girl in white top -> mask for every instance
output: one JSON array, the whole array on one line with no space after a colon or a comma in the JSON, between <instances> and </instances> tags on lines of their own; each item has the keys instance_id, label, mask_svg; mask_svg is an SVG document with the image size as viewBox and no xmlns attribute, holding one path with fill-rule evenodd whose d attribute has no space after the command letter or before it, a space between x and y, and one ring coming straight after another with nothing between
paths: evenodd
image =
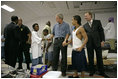
<instances>
[{"instance_id":1,"label":"girl in white top","mask_svg":"<svg viewBox=\"0 0 118 79\"><path fill-rule=\"evenodd\" d=\"M65 45L72 43L73 47L72 56L72 67L74 71L74 73L71 77L70 75L69 78L78 78L79 76L78 77L78 72L81 72L81 77L84 77L84 72L86 69L87 62L86 59L84 48L88 40L87 34L86 33L83 27L79 25L81 25L81 17L78 15L74 15L76 16L73 16L72 20L72 24L76 27L75 28L72 33L72 39L67 43ZM84 40L82 43L82 39L84 38Z\"/></svg>"}]
</instances>

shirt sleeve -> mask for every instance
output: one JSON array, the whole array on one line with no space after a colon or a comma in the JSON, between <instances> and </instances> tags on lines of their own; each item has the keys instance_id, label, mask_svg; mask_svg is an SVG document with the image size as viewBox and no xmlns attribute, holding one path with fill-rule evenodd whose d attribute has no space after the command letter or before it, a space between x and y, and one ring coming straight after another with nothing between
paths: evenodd
<instances>
[{"instance_id":1,"label":"shirt sleeve","mask_svg":"<svg viewBox=\"0 0 118 79\"><path fill-rule=\"evenodd\" d=\"M69 23L68 25L67 23L66 33L70 35L71 34L70 29Z\"/></svg>"},{"instance_id":2,"label":"shirt sleeve","mask_svg":"<svg viewBox=\"0 0 118 79\"><path fill-rule=\"evenodd\" d=\"M99 33L101 42L104 41L105 41L105 39L104 30L100 21L99 19L98 23L99 21L99 26L98 30L99 28Z\"/></svg>"},{"instance_id":3,"label":"shirt sleeve","mask_svg":"<svg viewBox=\"0 0 118 79\"><path fill-rule=\"evenodd\" d=\"M55 27L54 25L52 32L53 35L55 35Z\"/></svg>"},{"instance_id":4,"label":"shirt sleeve","mask_svg":"<svg viewBox=\"0 0 118 79\"><path fill-rule=\"evenodd\" d=\"M31 33L31 32L27 26L26 25L26 30L27 34Z\"/></svg>"},{"instance_id":5,"label":"shirt sleeve","mask_svg":"<svg viewBox=\"0 0 118 79\"><path fill-rule=\"evenodd\" d=\"M74 28L74 27L73 25L70 31L71 38L73 38L73 33L72 35Z\"/></svg>"}]
</instances>

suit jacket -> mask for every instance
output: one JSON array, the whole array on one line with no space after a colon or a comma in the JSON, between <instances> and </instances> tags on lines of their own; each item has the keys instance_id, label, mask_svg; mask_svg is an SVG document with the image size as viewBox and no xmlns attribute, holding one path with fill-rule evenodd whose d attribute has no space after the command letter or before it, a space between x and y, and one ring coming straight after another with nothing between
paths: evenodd
<instances>
[{"instance_id":1,"label":"suit jacket","mask_svg":"<svg viewBox=\"0 0 118 79\"><path fill-rule=\"evenodd\" d=\"M15 61L17 56L18 50L19 41L20 37L19 39L18 26L14 23L12 22L10 23L6 26L4 30L5 42L5 63L11 66L13 66L13 63L16 63L13 61Z\"/></svg>"},{"instance_id":2,"label":"suit jacket","mask_svg":"<svg viewBox=\"0 0 118 79\"><path fill-rule=\"evenodd\" d=\"M87 34L88 38L87 47L93 47L93 46L97 47L101 46L101 42L104 41L105 41L104 30L102 27L102 25L100 21L101 20L93 20L93 22L91 28L88 22L83 26Z\"/></svg>"}]
</instances>

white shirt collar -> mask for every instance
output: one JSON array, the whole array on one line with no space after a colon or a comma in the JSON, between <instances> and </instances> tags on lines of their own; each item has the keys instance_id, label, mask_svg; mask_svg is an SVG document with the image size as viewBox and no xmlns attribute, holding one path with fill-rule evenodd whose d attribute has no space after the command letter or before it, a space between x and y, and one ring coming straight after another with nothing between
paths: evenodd
<instances>
[{"instance_id":1,"label":"white shirt collar","mask_svg":"<svg viewBox=\"0 0 118 79\"><path fill-rule=\"evenodd\" d=\"M93 19L91 19L90 22L93 23Z\"/></svg>"}]
</instances>

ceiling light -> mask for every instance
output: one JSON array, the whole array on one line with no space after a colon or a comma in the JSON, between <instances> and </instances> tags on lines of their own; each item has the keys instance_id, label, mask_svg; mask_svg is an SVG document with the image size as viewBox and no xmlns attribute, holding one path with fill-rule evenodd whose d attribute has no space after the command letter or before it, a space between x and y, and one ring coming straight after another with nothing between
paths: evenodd
<instances>
[{"instance_id":1,"label":"ceiling light","mask_svg":"<svg viewBox=\"0 0 118 79\"><path fill-rule=\"evenodd\" d=\"M5 4L0 7L10 12L12 12L16 10L12 8L7 5L6 6Z\"/></svg>"}]
</instances>

